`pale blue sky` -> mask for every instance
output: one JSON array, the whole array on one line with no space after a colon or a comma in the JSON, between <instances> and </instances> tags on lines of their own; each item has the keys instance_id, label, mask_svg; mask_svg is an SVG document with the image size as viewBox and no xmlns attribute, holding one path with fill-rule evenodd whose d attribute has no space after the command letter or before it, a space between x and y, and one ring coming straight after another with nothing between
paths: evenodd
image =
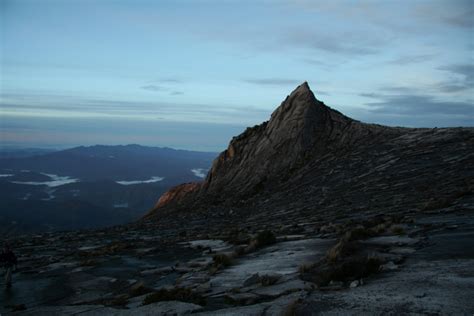
<instances>
[{"instance_id":1,"label":"pale blue sky","mask_svg":"<svg viewBox=\"0 0 474 316\"><path fill-rule=\"evenodd\" d=\"M2 145L45 146L63 146L134 143L204 150L223 150L231 138L248 126L261 123L300 82L308 81L318 99L346 114L362 121L392 125L438 127L445 126L474 125L474 1L297 1L293 0L271 1L198 1L172 1L2 0L0 4L1 68L0 75L1 109L0 128Z\"/></svg>"}]
</instances>

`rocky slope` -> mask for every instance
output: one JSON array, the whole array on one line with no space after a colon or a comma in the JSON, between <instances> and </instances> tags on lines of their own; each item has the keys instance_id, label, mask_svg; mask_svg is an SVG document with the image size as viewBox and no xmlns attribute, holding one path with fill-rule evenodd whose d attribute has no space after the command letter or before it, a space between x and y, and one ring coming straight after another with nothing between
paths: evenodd
<instances>
[{"instance_id":1,"label":"rocky slope","mask_svg":"<svg viewBox=\"0 0 474 316\"><path fill-rule=\"evenodd\" d=\"M186 184L176 187L163 195L153 210L148 214L147 219L161 218L180 211L203 212L211 217L220 212L232 209L240 215L241 221L247 218L267 220L269 215L274 218L292 216L296 218L304 214L316 216L329 213L341 213L350 214L378 212L382 209L387 213L431 209L435 209L440 206L458 208L472 198L474 171L472 167L474 152L474 128L408 128L390 127L363 123L347 117L316 99L306 82L292 92L273 113L269 121L248 129L240 135L232 139L228 147L215 161L204 182Z\"/></svg>"}]
</instances>

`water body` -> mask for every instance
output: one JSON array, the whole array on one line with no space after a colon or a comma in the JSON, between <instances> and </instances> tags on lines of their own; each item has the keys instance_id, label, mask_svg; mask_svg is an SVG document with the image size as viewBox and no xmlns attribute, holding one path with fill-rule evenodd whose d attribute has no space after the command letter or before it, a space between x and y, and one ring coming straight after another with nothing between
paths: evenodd
<instances>
[{"instance_id":1,"label":"water body","mask_svg":"<svg viewBox=\"0 0 474 316\"><path fill-rule=\"evenodd\" d=\"M197 177L201 178L205 178L207 174L208 170L209 169L197 168L195 169L191 169L192 173Z\"/></svg>"},{"instance_id":2,"label":"water body","mask_svg":"<svg viewBox=\"0 0 474 316\"><path fill-rule=\"evenodd\" d=\"M128 208L129 204L127 203L120 203L118 204L114 204L113 207L116 208Z\"/></svg>"},{"instance_id":3,"label":"water body","mask_svg":"<svg viewBox=\"0 0 474 316\"><path fill-rule=\"evenodd\" d=\"M130 185L148 183L152 183L161 181L166 178L163 177L155 176L151 178L146 180L142 180L126 181L116 181L116 183L123 185Z\"/></svg>"},{"instance_id":4,"label":"water body","mask_svg":"<svg viewBox=\"0 0 474 316\"><path fill-rule=\"evenodd\" d=\"M34 181L11 181L11 183L21 184L32 185L45 185L49 187L55 187L60 186L65 184L74 183L79 181L79 179L68 177L70 176L61 176L53 174L41 173L42 174L47 176L51 178L51 180L49 181L38 181L40 182Z\"/></svg>"}]
</instances>

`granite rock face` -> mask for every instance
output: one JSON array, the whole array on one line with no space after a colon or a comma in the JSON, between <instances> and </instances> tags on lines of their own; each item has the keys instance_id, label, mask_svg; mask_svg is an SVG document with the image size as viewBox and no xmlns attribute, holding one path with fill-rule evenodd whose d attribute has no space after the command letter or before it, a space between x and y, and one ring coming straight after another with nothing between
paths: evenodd
<instances>
[{"instance_id":1,"label":"granite rock face","mask_svg":"<svg viewBox=\"0 0 474 316\"><path fill-rule=\"evenodd\" d=\"M270 120L252 128L248 128L244 133L232 139L228 147L215 161L203 185L203 193L214 195L234 193L234 195L243 196L257 192L268 182L277 181L302 164L307 157L315 151L324 151L329 143L338 138L338 134L356 122L329 108L315 98L306 81L290 94L282 103L272 115Z\"/></svg>"},{"instance_id":2,"label":"granite rock face","mask_svg":"<svg viewBox=\"0 0 474 316\"><path fill-rule=\"evenodd\" d=\"M204 182L179 186L166 193L146 218L183 209L190 210L203 209L210 210L215 207L253 208L253 213L267 209L288 211L306 209L310 206L328 210L342 206L350 212L390 206L394 212L401 206L405 209L430 208L430 204L448 204L472 191L474 172L467 162L474 157L474 128L442 128L436 129L390 127L360 122L347 117L316 99L306 82L296 88L273 113L269 121L247 129L244 133L232 139L227 149L216 158Z\"/></svg>"}]
</instances>

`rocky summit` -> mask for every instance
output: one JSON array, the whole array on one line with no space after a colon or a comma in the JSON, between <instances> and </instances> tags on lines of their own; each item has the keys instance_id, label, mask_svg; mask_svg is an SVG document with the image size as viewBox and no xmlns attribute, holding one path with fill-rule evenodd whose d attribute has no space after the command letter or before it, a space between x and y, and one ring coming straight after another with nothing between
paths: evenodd
<instances>
[{"instance_id":1,"label":"rocky summit","mask_svg":"<svg viewBox=\"0 0 474 316\"><path fill-rule=\"evenodd\" d=\"M161 219L171 213L204 211L209 216L232 208L242 222L251 217L253 221L260 217L265 221L270 217L281 223L290 216L297 221L308 216L360 216L374 213L395 214L420 210L435 209L439 206L460 209L472 204L472 195L474 172L472 162L474 151L474 128L412 128L390 127L364 123L354 120L327 106L316 98L306 82L296 88L273 113L269 121L247 129L244 133L232 139L227 149L216 158L204 182L184 184L174 188L162 196L147 218Z\"/></svg>"},{"instance_id":2,"label":"rocky summit","mask_svg":"<svg viewBox=\"0 0 474 316\"><path fill-rule=\"evenodd\" d=\"M227 149L219 155L203 182L182 184L163 194L153 209L142 219L134 223L98 230L45 233L18 236L10 241L19 258L19 271L13 275L14 285L1 296L0 313L24 315L321 315L408 315L414 314L470 315L474 313L474 182L474 128L401 128L362 123L345 116L316 99L306 82L292 92L273 113L269 121L248 129L231 141Z\"/></svg>"}]
</instances>

